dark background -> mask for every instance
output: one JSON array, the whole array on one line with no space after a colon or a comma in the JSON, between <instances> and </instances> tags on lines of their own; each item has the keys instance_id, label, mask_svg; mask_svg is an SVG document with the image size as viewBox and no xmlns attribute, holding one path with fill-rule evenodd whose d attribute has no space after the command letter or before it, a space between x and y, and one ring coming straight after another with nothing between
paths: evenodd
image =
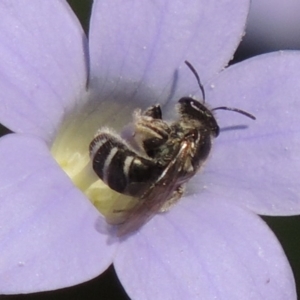
<instances>
[{"instance_id":1,"label":"dark background","mask_svg":"<svg viewBox=\"0 0 300 300\"><path fill-rule=\"evenodd\" d=\"M112 266L108 270L96 278L88 282L72 287L54 291L23 295L0 296L1 299L20 300L40 299L45 300L56 299L60 300L65 299L69 299L80 300L84 299L119 300L130 299L126 294L119 281ZM294 273L297 286L297 291L300 295L300 238L299 234L300 230L300 216L292 217L263 217L274 232L281 243L292 267ZM299 45L299 41L292 42L288 44L280 44L280 42L275 45L271 43L262 45L259 41L255 41L252 35L249 39L246 33L246 36L235 53L234 60L230 63L235 63L256 55L276 50L291 49L300 49ZM80 1L76 0L68 0L81 22L86 32L88 32L89 19L92 2L91 0ZM3 128L2 133L10 132ZM294 29L300 31L299 28Z\"/></svg>"}]
</instances>

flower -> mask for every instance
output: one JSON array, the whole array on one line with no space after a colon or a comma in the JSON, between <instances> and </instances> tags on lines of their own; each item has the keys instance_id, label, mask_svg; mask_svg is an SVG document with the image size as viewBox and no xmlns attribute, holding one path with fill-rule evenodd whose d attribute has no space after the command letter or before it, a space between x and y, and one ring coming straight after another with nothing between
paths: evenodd
<instances>
[{"instance_id":1,"label":"flower","mask_svg":"<svg viewBox=\"0 0 300 300\"><path fill-rule=\"evenodd\" d=\"M293 275L282 248L270 230L256 214L287 215L298 214L300 210L297 176L299 169L299 131L297 125L299 107L297 79L299 75L300 54L296 52L275 53L243 62L218 74L231 57L242 35L248 8L248 1L190 1L189 5L179 0L133 1L94 1L89 37L89 46L78 22L64 1L33 1L30 6L24 1L0 3L1 102L0 121L16 133L3 137L0 141L0 202L0 289L2 293L24 293L61 288L91 279L101 273L113 262L120 280L131 299L296 299ZM136 233L124 240L110 242L97 226L100 214L54 160L49 148L59 140L65 143L65 153L73 153L73 159L80 158L81 149L88 149L84 142L93 136L92 128L105 124L119 128L130 120L130 111L137 106L147 106L154 101L173 106L179 97L199 90L195 79L187 67L179 68L185 59L191 61L197 69L206 88L208 103L213 106L226 105L240 108L254 114L258 120L254 122L229 112L218 113L217 118L223 130L215 142L212 154L203 171L191 181L186 196L168 213L156 216Z\"/></svg>"}]
</instances>

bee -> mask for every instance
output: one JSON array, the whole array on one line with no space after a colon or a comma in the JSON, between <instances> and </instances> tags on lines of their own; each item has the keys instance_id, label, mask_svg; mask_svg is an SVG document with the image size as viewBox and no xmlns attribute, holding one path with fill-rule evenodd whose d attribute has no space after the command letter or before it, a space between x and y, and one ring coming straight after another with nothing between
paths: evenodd
<instances>
[{"instance_id":1,"label":"bee","mask_svg":"<svg viewBox=\"0 0 300 300\"><path fill-rule=\"evenodd\" d=\"M202 103L190 97L184 97L179 100L177 106L178 120L171 122L163 121L161 108L159 104L151 106L143 112L139 109L135 110L133 114L134 132L133 137L138 147L135 148L111 130L107 128L100 129L90 144L90 157L92 161L93 170L106 185L116 192L138 198L137 204L132 208L122 211L123 215L122 221L117 223L117 236L123 236L135 231L152 218L155 214L169 210L182 196L185 184L197 173L208 157L212 144L212 140L219 135L219 127L213 113L216 110L228 110L240 113L250 118L255 119L253 115L239 109L226 107L208 108L205 103L205 91L198 74L194 68L189 62L185 62L195 76L203 96Z\"/></svg>"}]
</instances>

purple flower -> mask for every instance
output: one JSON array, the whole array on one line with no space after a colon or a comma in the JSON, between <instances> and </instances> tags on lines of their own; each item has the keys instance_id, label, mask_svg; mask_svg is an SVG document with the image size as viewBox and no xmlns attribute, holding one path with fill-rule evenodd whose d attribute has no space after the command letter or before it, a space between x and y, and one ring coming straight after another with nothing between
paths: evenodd
<instances>
[{"instance_id":1,"label":"purple flower","mask_svg":"<svg viewBox=\"0 0 300 300\"><path fill-rule=\"evenodd\" d=\"M291 215L300 213L298 174L300 169L299 151L300 147L298 121L300 108L299 93L300 54L296 52L275 53L258 57L233 66L219 73L232 56L241 38L248 9L248 1L182 1L178 0L124 1L94 1L88 43L78 21L65 2L32 0L30 5L25 1L0 1L0 86L0 122L15 132L0 139L0 168L0 292L12 294L56 289L77 284L95 277L113 263L119 278L129 296L136 299L296 299L293 275L282 248L271 231L256 214L277 215ZM190 181L185 197L170 212L156 216L136 233L122 241L112 240L98 229L100 214L84 194L73 184L72 180L84 191L86 182L79 175L71 180L62 169L71 175L86 157L89 143L98 127L104 124L119 129L131 120L131 110L158 102L172 108L178 99L191 93L201 95L195 79L184 63L186 59L193 63L206 87L207 101L212 107L223 105L240 108L253 114L258 118L255 122L238 114L218 111L217 118L222 130L215 142L211 155L203 171Z\"/></svg>"}]
</instances>

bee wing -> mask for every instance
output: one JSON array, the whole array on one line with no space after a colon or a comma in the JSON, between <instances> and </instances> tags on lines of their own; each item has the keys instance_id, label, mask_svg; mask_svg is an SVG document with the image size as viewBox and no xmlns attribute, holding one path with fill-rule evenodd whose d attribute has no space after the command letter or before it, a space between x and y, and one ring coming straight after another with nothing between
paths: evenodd
<instances>
[{"instance_id":1,"label":"bee wing","mask_svg":"<svg viewBox=\"0 0 300 300\"><path fill-rule=\"evenodd\" d=\"M186 143L185 146L181 146L178 152L173 158L164 170L162 174L155 183L151 185L147 191L139 198L138 204L131 209L126 212L125 221L118 225L117 232L118 236L123 236L136 230L149 221L155 214L159 213L166 202L171 198L173 194L186 180L182 181L182 175L183 166L185 162L185 149Z\"/></svg>"}]
</instances>

